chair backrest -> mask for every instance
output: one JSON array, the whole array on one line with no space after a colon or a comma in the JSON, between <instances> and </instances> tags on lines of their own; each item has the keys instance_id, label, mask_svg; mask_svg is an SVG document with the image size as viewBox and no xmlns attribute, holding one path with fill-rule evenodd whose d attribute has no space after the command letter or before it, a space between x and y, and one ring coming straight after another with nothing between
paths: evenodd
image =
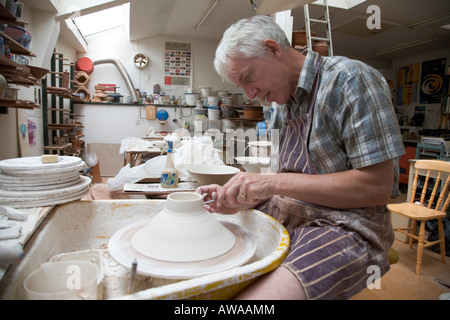
<instances>
[{"instance_id":1,"label":"chair backrest","mask_svg":"<svg viewBox=\"0 0 450 320\"><path fill-rule=\"evenodd\" d=\"M418 159L441 159L443 156L444 150L444 146L442 143L441 145L425 144L419 142L416 146L416 154L415 158Z\"/></svg>"},{"instance_id":2,"label":"chair backrest","mask_svg":"<svg viewBox=\"0 0 450 320\"><path fill-rule=\"evenodd\" d=\"M442 212L445 212L450 203L450 193L447 192L450 181L450 162L438 160L418 160L415 164L415 174L413 184L411 190L411 195L410 202L415 203L415 197L418 184L419 170L426 170L425 180L422 189L420 199L420 205L423 205L426 198L426 195L430 178L435 178L433 190L428 201L428 208L432 208L436 194L441 183L443 173L447 173L448 175L445 181L445 185L440 188L439 197L435 206L435 210ZM441 209L438 208L442 205Z\"/></svg>"}]
</instances>

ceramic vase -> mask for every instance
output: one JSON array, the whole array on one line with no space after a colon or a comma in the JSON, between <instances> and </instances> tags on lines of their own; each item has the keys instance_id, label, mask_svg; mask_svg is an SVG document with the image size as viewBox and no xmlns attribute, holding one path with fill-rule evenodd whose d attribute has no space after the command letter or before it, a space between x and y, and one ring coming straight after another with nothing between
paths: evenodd
<instances>
[{"instance_id":1,"label":"ceramic vase","mask_svg":"<svg viewBox=\"0 0 450 320\"><path fill-rule=\"evenodd\" d=\"M166 207L145 226L134 234L131 243L135 250L147 257L159 260L174 262L189 262L206 260L217 257L224 254L233 248L236 242L236 238L234 234L226 228L210 213L204 208L202 195L196 193L182 192L176 192L168 195L166 202Z\"/></svg>"}]
</instances>

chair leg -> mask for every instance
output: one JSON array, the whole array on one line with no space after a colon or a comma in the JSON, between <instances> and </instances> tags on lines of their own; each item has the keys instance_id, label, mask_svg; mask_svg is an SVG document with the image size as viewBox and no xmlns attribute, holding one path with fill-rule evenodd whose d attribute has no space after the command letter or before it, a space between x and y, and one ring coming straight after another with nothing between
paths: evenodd
<instances>
[{"instance_id":1,"label":"chair leg","mask_svg":"<svg viewBox=\"0 0 450 320\"><path fill-rule=\"evenodd\" d=\"M443 227L442 219L438 219L438 228L440 244L441 258L442 262L445 263L445 241Z\"/></svg>"},{"instance_id":2,"label":"chair leg","mask_svg":"<svg viewBox=\"0 0 450 320\"><path fill-rule=\"evenodd\" d=\"M416 273L418 275L420 275L421 266L423 254L424 244L425 238L424 240L425 230L425 221L421 221L419 232L419 237L417 251Z\"/></svg>"},{"instance_id":3,"label":"chair leg","mask_svg":"<svg viewBox=\"0 0 450 320\"><path fill-rule=\"evenodd\" d=\"M412 220L411 229L411 233L415 235L416 233L417 224L417 220ZM409 242L409 248L412 248L413 243L414 239L415 238L410 237Z\"/></svg>"}]
</instances>

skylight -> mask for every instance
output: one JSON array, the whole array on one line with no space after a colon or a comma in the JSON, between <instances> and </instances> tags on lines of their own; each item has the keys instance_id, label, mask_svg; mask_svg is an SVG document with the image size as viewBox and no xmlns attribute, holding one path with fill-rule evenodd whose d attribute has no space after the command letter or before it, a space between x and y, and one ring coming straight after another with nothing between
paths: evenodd
<instances>
[{"instance_id":1,"label":"skylight","mask_svg":"<svg viewBox=\"0 0 450 320\"><path fill-rule=\"evenodd\" d=\"M349 9L357 5L366 1L367 0L328 0L327 2L328 6L344 9ZM312 3L319 3L323 4L323 0L319 0L314 2Z\"/></svg>"},{"instance_id":2,"label":"skylight","mask_svg":"<svg viewBox=\"0 0 450 320\"><path fill-rule=\"evenodd\" d=\"M84 37L88 37L99 33L119 27L124 26L124 9L123 5L119 5L121 6L114 7L93 13L74 18L73 17L74 22L77 26L81 33Z\"/></svg>"}]
</instances>

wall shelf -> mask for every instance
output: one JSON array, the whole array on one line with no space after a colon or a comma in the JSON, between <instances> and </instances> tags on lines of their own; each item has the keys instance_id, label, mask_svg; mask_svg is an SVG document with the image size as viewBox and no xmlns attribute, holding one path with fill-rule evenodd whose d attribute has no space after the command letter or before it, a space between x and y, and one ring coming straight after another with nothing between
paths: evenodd
<instances>
[{"instance_id":1,"label":"wall shelf","mask_svg":"<svg viewBox=\"0 0 450 320\"><path fill-rule=\"evenodd\" d=\"M47 130L44 131L44 150L51 153L55 152L63 155L76 156L80 157L84 147L84 136L82 132L84 126L78 121L72 120L75 116L80 117L84 115L73 113L73 103L76 101L82 101L80 97L74 95L73 87L73 83L69 78L73 78L74 70L74 63L64 64L63 61L69 60L64 58L62 53L54 51L51 60L51 71L46 70L49 76L43 82L43 122ZM70 66L70 72L64 70L64 65ZM70 108L65 103L66 99L70 100ZM50 86L47 85L47 80L50 80ZM71 123L65 123L69 118ZM47 99L47 95L50 95L51 99ZM52 112L47 114L48 110Z\"/></svg>"},{"instance_id":2,"label":"wall shelf","mask_svg":"<svg viewBox=\"0 0 450 320\"><path fill-rule=\"evenodd\" d=\"M25 21L18 20L10 11L5 8L3 4L0 4L0 23L10 24L13 25L23 27L25 27L28 23Z\"/></svg>"},{"instance_id":3,"label":"wall shelf","mask_svg":"<svg viewBox=\"0 0 450 320\"><path fill-rule=\"evenodd\" d=\"M36 57L36 55L26 48L17 42L15 40L5 33L0 31L0 35L4 40L8 40L9 50L10 48L11 53L27 56Z\"/></svg>"},{"instance_id":4,"label":"wall shelf","mask_svg":"<svg viewBox=\"0 0 450 320\"><path fill-rule=\"evenodd\" d=\"M40 85L36 82L49 71L42 68L24 65L18 63L5 56L0 56L0 74L3 75L9 84L14 84L27 87L29 86ZM16 99L0 98L0 106L4 107L13 108L31 109L40 108L40 106L32 101ZM36 57L36 55L24 47L5 33L0 31L0 37L7 41L11 53L19 55ZM17 18L13 15L0 3L0 22L23 27L27 24L26 22L17 20Z\"/></svg>"},{"instance_id":5,"label":"wall shelf","mask_svg":"<svg viewBox=\"0 0 450 320\"><path fill-rule=\"evenodd\" d=\"M66 149L71 147L73 145L70 143L64 143L62 144L55 144L47 146L44 147L44 150L53 151L62 151Z\"/></svg>"},{"instance_id":6,"label":"wall shelf","mask_svg":"<svg viewBox=\"0 0 450 320\"><path fill-rule=\"evenodd\" d=\"M33 102L26 100L18 100L10 98L6 98L2 97L0 99L0 106L8 107L12 108L29 109L39 108L40 106L36 104Z\"/></svg>"},{"instance_id":7,"label":"wall shelf","mask_svg":"<svg viewBox=\"0 0 450 320\"><path fill-rule=\"evenodd\" d=\"M74 104L96 105L115 106L132 106L143 107L151 105L153 105L157 107L161 107L168 108L166 107L181 108L179 107L186 108L194 108L197 106L185 105L180 105L160 104L152 104L132 103L128 103L108 102L75 102L74 100Z\"/></svg>"}]
</instances>

